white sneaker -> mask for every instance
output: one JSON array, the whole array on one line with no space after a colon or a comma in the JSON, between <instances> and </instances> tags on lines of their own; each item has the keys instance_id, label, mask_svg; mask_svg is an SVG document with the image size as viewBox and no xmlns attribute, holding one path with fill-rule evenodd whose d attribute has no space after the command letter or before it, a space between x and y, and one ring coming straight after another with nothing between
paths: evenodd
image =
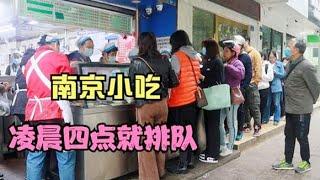
<instances>
[{"instance_id":1,"label":"white sneaker","mask_svg":"<svg viewBox=\"0 0 320 180\"><path fill-rule=\"evenodd\" d=\"M271 116L269 120L270 121L274 121L274 116Z\"/></svg>"},{"instance_id":2,"label":"white sneaker","mask_svg":"<svg viewBox=\"0 0 320 180\"><path fill-rule=\"evenodd\" d=\"M221 145L220 145L220 153L226 150L227 148L226 144L225 146Z\"/></svg>"},{"instance_id":3,"label":"white sneaker","mask_svg":"<svg viewBox=\"0 0 320 180\"><path fill-rule=\"evenodd\" d=\"M217 159L210 157L205 157L207 158L202 159L204 158L199 158L200 161L206 163L215 163L213 164L218 163L218 159Z\"/></svg>"},{"instance_id":4,"label":"white sneaker","mask_svg":"<svg viewBox=\"0 0 320 180\"><path fill-rule=\"evenodd\" d=\"M224 157L229 155L233 153L233 150L231 150L227 148L221 152L220 155L220 156Z\"/></svg>"}]
</instances>

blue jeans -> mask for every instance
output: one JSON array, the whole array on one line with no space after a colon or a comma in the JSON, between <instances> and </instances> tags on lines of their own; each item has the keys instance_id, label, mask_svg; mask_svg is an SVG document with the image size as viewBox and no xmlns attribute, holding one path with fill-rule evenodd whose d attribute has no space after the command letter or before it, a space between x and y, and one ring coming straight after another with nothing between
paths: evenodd
<instances>
[{"instance_id":1,"label":"blue jeans","mask_svg":"<svg viewBox=\"0 0 320 180\"><path fill-rule=\"evenodd\" d=\"M64 152L56 152L57 162L58 160L59 176L60 180L74 180L75 178L75 170L76 156L76 152L74 151L68 151ZM26 163L27 165L26 169L27 173L27 180L41 180L43 176L43 167L45 163L46 152L40 151L37 151L33 152L28 152L27 161Z\"/></svg>"},{"instance_id":2,"label":"blue jeans","mask_svg":"<svg viewBox=\"0 0 320 180\"><path fill-rule=\"evenodd\" d=\"M279 122L281 118L281 106L280 102L281 100L282 92L278 92L276 93L270 93L268 98L267 105L266 107L265 105L265 113L262 114L266 115L262 118L264 120L262 121L268 122L270 117L269 115L270 115L271 104L273 101L275 110L274 113L274 120L275 122Z\"/></svg>"},{"instance_id":3,"label":"blue jeans","mask_svg":"<svg viewBox=\"0 0 320 180\"><path fill-rule=\"evenodd\" d=\"M225 134L224 121L226 117L227 119L227 123L229 130L229 141L228 148L232 150L233 148L235 139L236 139L238 127L237 113L238 111L239 105L231 105L231 107L229 108L221 109L220 118L220 145L224 146L226 145L225 140L226 132Z\"/></svg>"}]
</instances>

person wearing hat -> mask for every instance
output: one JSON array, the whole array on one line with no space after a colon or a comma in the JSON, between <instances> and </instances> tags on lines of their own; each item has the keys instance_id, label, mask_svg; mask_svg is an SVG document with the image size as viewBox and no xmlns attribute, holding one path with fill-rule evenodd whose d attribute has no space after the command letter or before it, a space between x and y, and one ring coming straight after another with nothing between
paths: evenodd
<instances>
[{"instance_id":1,"label":"person wearing hat","mask_svg":"<svg viewBox=\"0 0 320 180\"><path fill-rule=\"evenodd\" d=\"M71 61L76 61L83 62L87 63L92 61L91 60L90 58L93 54L94 48L94 43L90 36L84 36L80 38L79 38L76 44L79 49L79 50L73 52L68 55L68 59Z\"/></svg>"},{"instance_id":2,"label":"person wearing hat","mask_svg":"<svg viewBox=\"0 0 320 180\"><path fill-rule=\"evenodd\" d=\"M15 81L15 92L12 104L11 110L11 114L16 115L22 123L23 121L24 123L25 115L25 108L27 101L27 97L26 80L24 74L23 76L23 71L25 67L25 66L31 57L34 55L35 51L36 50L29 48L31 49L27 49L25 53L24 53L20 64L20 68L18 70Z\"/></svg>"},{"instance_id":3,"label":"person wearing hat","mask_svg":"<svg viewBox=\"0 0 320 180\"><path fill-rule=\"evenodd\" d=\"M245 76L245 68L242 62L238 58L241 49L239 45L232 40L225 40L218 43L223 49L223 57L225 64L224 63L225 71L225 78L226 84L228 84L232 90L235 89L240 89L241 82ZM232 102L231 107L227 108L221 110L220 119L220 139L221 151L220 156L226 156L232 154L235 140L237 133L237 128L238 130L237 124L238 120L237 119L237 114L239 106L239 102ZM224 122L227 117L227 123L229 131L229 142L228 145L225 141L226 133L225 134Z\"/></svg>"},{"instance_id":4,"label":"person wearing hat","mask_svg":"<svg viewBox=\"0 0 320 180\"><path fill-rule=\"evenodd\" d=\"M76 74L79 72L78 68L78 64L81 63L90 63L91 61L90 57L93 55L94 48L94 44L92 39L88 36L84 36L78 39L76 44L79 49L73 52L68 55L67 56L70 63L71 69L72 67L72 72Z\"/></svg>"},{"instance_id":5,"label":"person wearing hat","mask_svg":"<svg viewBox=\"0 0 320 180\"><path fill-rule=\"evenodd\" d=\"M19 65L21 61L21 55L19 51L18 53L17 49L12 55L9 55L9 60L10 64L8 65L6 69L5 74L9 76L16 76L19 66Z\"/></svg>"},{"instance_id":6,"label":"person wearing hat","mask_svg":"<svg viewBox=\"0 0 320 180\"><path fill-rule=\"evenodd\" d=\"M107 44L102 52L102 57L100 59L100 63L106 64L111 63L116 63L116 57L118 50L118 49L115 45L114 43L111 43Z\"/></svg>"},{"instance_id":7,"label":"person wearing hat","mask_svg":"<svg viewBox=\"0 0 320 180\"><path fill-rule=\"evenodd\" d=\"M71 74L71 69L66 55L60 53L60 42L58 38L52 37L47 35L43 35L39 43L40 46L26 64L23 73L26 78L27 97L28 99L25 110L25 122L30 124L32 126L36 126L40 124L58 124L62 125L66 123L73 123L73 117L69 101L58 100L60 101L52 100L51 83L50 79L51 75L55 75L65 73ZM75 167L76 155L75 151L55 151L59 168L59 175L60 179L75 180ZM26 166L27 179L33 180L36 179L40 179L43 175L43 167L45 167L46 151L41 150L39 151L32 151L28 152Z\"/></svg>"},{"instance_id":8,"label":"person wearing hat","mask_svg":"<svg viewBox=\"0 0 320 180\"><path fill-rule=\"evenodd\" d=\"M261 128L261 122L260 101L260 96L259 92L258 85L261 81L262 77L262 61L260 53L254 48L250 45L250 38L246 38L245 40L244 47L245 51L247 52L251 59L252 63L252 78L248 88L245 90L246 96L248 100L245 104L245 124L244 131L249 133L252 128L251 124L251 120L253 117L254 121L253 131L254 130L253 136L255 137L260 136Z\"/></svg>"},{"instance_id":9,"label":"person wearing hat","mask_svg":"<svg viewBox=\"0 0 320 180\"><path fill-rule=\"evenodd\" d=\"M252 79L252 62L250 57L244 49L245 40L242 36L238 35L235 35L234 38L235 43L239 45L241 49L238 58L243 64L245 68L245 77L241 82L241 89L242 93L244 96L246 101L248 101L246 97L245 88L246 90L249 86ZM243 138L243 133L244 129L243 127L245 123L245 104L249 104L246 102L243 104L241 104L238 110L238 131L237 135L236 140L239 141Z\"/></svg>"}]
</instances>

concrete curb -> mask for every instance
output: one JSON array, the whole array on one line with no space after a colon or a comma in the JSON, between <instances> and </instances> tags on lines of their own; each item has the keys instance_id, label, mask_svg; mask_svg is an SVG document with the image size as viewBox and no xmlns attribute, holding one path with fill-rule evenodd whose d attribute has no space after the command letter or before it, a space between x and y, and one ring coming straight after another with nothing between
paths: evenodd
<instances>
[{"instance_id":1,"label":"concrete curb","mask_svg":"<svg viewBox=\"0 0 320 180\"><path fill-rule=\"evenodd\" d=\"M187 174L181 174L177 175L169 173L167 173L166 177L162 179L168 180L183 179L195 179L201 177L206 176L207 173L217 168L226 164L231 161L240 157L241 153L240 151L234 151L233 154L229 155L230 156L224 157L219 159L219 163L215 164L213 164L203 163L198 160L196 160L195 164L195 168L190 170L189 171Z\"/></svg>"},{"instance_id":2,"label":"concrete curb","mask_svg":"<svg viewBox=\"0 0 320 180\"><path fill-rule=\"evenodd\" d=\"M269 138L283 132L284 131L285 123L281 123L283 124L279 124L277 127L270 130L266 132L264 132L258 137L250 137L250 139L239 144L235 144L234 147L235 150L239 150L241 151L246 150L250 148L259 143L263 142Z\"/></svg>"}]
</instances>

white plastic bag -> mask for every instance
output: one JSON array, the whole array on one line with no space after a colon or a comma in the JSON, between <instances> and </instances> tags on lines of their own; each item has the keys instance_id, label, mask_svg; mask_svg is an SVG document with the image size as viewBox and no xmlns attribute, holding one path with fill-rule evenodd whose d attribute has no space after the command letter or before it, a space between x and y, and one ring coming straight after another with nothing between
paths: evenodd
<instances>
[{"instance_id":1,"label":"white plastic bag","mask_svg":"<svg viewBox=\"0 0 320 180\"><path fill-rule=\"evenodd\" d=\"M0 116L9 116L10 114L10 107L12 102L10 102L12 101L8 99L7 92L6 92L2 94L0 92Z\"/></svg>"}]
</instances>

